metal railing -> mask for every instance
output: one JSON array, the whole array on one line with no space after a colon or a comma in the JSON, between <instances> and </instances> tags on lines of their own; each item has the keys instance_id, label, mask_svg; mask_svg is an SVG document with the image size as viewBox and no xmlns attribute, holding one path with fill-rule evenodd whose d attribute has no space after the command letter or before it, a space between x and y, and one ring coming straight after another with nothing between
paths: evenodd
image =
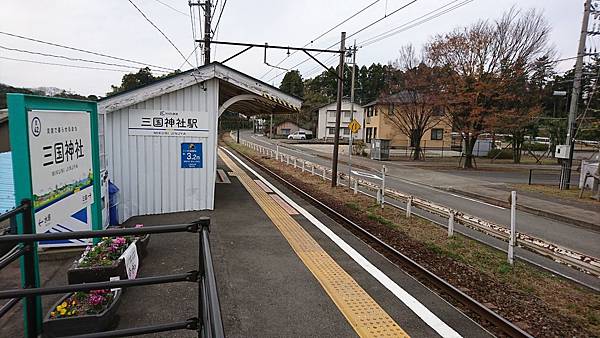
<instances>
[{"instance_id":1,"label":"metal railing","mask_svg":"<svg viewBox=\"0 0 600 338\"><path fill-rule=\"evenodd\" d=\"M448 219L448 227L455 222L507 242L510 240L510 229L504 226L424 199L392 189L386 188L382 189L380 184L350 176L348 187L356 189L360 187L377 193L379 201L385 196L407 204L409 208L417 208L434 215ZM517 232L514 244L522 247L528 250L550 258L555 261L569 265L587 273L600 277L600 259L576 251L534 236L523 233ZM240 139L240 143L264 156L271 158L305 172L320 176L324 180L331 180L331 169L292 155L281 152L277 149L268 148L258 144ZM338 173L338 185L342 179L348 180L348 175L344 173Z\"/></svg>"},{"instance_id":2,"label":"metal railing","mask_svg":"<svg viewBox=\"0 0 600 338\"><path fill-rule=\"evenodd\" d=\"M111 229L94 231L80 231L61 233L50 233L34 234L32 230L31 203L25 199L20 206L0 216L0 220L11 218L19 214L23 215L23 234L0 236L0 243L17 243L16 248L0 260L0 270L20 256L24 255L23 288L0 291L0 299L9 299L0 311L0 316L7 312L22 299L25 299L25 331L27 337L37 337L42 331L37 312L41 309L39 297L45 295L104 289L112 289L180 282L190 282L198 284L198 316L181 321L94 333L83 334L76 337L121 337L185 329L197 331L199 337L224 337L223 327L210 248L209 235L210 218L202 218L190 224L163 225L134 228ZM50 287L36 287L33 274L35 262L33 252L35 242L51 240L63 240L151 234L178 233L179 232L197 233L199 246L198 255L198 269L183 273L119 280L67 285Z\"/></svg>"}]
</instances>

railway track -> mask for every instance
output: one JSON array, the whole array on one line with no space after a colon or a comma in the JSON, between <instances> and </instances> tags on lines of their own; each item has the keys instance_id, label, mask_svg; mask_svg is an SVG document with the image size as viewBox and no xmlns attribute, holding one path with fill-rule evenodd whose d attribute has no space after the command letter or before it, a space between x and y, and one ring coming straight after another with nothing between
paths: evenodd
<instances>
[{"instance_id":1,"label":"railway track","mask_svg":"<svg viewBox=\"0 0 600 338\"><path fill-rule=\"evenodd\" d=\"M489 323L500 332L511 337L533 337L511 322L490 309L467 294L449 283L418 263L397 250L390 245L326 204L322 202L301 188L295 185L247 155L230 148L245 159L268 174L275 179L297 193L318 208L347 227L354 230L360 234L360 237L372 246L376 246L381 253L394 257L401 267L409 270L438 290L438 293L444 294L459 303L470 311L476 314L483 320Z\"/></svg>"}]
</instances>

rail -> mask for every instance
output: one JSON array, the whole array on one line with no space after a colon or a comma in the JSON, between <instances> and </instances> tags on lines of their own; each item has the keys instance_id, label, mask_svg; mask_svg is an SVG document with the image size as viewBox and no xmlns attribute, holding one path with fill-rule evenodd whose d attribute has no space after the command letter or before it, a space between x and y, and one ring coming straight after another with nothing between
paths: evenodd
<instances>
[{"instance_id":1,"label":"rail","mask_svg":"<svg viewBox=\"0 0 600 338\"><path fill-rule=\"evenodd\" d=\"M78 335L77 337L121 337L186 329L197 331L198 337L224 337L223 327L210 248L209 235L210 219L205 217L189 224L162 225L137 228L127 228L92 231L79 231L63 233L47 233L33 234L31 202L25 199L18 207L0 216L0 220L15 217L20 214L23 218L23 234L0 236L0 243L16 243L16 248L0 259L0 270L18 257L24 256L24 263L22 271L23 288L0 291L0 299L9 299L0 310L0 317L5 314L21 300L25 299L25 333L27 337L36 337L43 332L37 315L41 308L40 296L89 290L123 288L179 282L187 282L196 283L198 287L198 312L196 317L175 322ZM36 242L48 240L62 240L137 235L173 233L179 232L197 233L199 246L198 255L198 269L183 273L154 276L131 279L46 287L36 287L33 274L35 261L32 253Z\"/></svg>"},{"instance_id":2,"label":"rail","mask_svg":"<svg viewBox=\"0 0 600 338\"><path fill-rule=\"evenodd\" d=\"M385 195L406 204L410 200L411 207L418 208L437 216L450 219L465 226L507 242L510 238L510 229L501 225L424 199L392 189L386 188L382 190L380 185L360 178L350 177L349 187L360 187L377 192L380 197ZM576 251L528 234L517 232L516 237L517 245L528 250L550 258L557 262L565 264L587 273L600 277L600 259ZM325 180L330 180L331 169L292 155L245 140L240 140L241 144L263 155L312 174L321 176ZM344 179L348 180L348 175L344 173L338 173L338 180Z\"/></svg>"}]
</instances>

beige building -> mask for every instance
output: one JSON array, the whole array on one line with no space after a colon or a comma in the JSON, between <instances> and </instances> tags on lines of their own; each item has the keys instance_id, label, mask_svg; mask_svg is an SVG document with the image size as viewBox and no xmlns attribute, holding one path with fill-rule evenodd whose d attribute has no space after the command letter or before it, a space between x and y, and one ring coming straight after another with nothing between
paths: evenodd
<instances>
[{"instance_id":1,"label":"beige building","mask_svg":"<svg viewBox=\"0 0 600 338\"><path fill-rule=\"evenodd\" d=\"M393 100L377 100L364 105L365 127L364 141L370 144L372 139L381 139L390 140L390 146L394 148L403 148L415 146L410 144L410 137L398 129L390 119L388 111L393 108L393 103L388 102ZM425 132L421 140L421 148L450 149L452 141L452 135L451 137L452 128L446 117L442 114L432 117L437 120L436 126Z\"/></svg>"}]
</instances>

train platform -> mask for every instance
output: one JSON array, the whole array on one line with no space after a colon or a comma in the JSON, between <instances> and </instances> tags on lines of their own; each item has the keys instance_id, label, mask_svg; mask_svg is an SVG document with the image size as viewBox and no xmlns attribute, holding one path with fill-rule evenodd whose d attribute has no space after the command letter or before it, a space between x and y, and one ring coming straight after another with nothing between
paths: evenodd
<instances>
[{"instance_id":1,"label":"train platform","mask_svg":"<svg viewBox=\"0 0 600 338\"><path fill-rule=\"evenodd\" d=\"M211 216L210 239L224 328L226 337L436 337L483 337L492 335L460 311L417 281L329 217L227 149L219 149L219 167L229 178L216 185L215 210L132 217L125 225L142 223L146 226L192 222L201 216ZM197 316L198 301L197 286L193 283L176 283L129 288L124 294L118 312L120 320L117 329L176 321ZM184 272L196 269L198 262L198 237L185 233L153 235L138 275L142 277ZM53 257L42 255L42 286L65 285L65 271L81 252L67 252ZM20 306L0 321L0 336L22 336ZM153 337L197 337L196 332L183 330L153 335ZM48 309L58 296L44 296L44 310ZM9 286L5 280L12 276L2 275L0 285ZM19 265L11 267L16 274Z\"/></svg>"}]
</instances>

